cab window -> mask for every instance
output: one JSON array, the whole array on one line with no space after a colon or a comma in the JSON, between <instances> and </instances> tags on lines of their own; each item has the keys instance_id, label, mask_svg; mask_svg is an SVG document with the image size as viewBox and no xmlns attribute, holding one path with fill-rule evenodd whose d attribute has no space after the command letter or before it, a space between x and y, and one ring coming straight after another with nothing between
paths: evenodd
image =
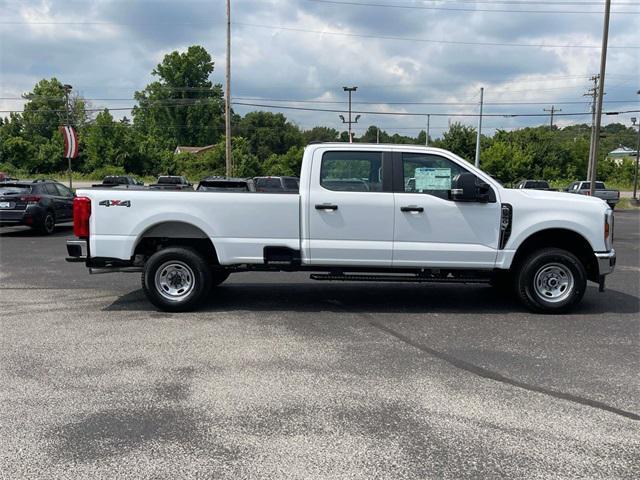
<instances>
[{"instance_id":1,"label":"cab window","mask_svg":"<svg viewBox=\"0 0 640 480\"><path fill-rule=\"evenodd\" d=\"M446 158L437 155L417 153L402 153L403 191L406 193L419 193L426 194L449 200L450 196L452 180L457 175L468 171L456 163Z\"/></svg>"},{"instance_id":2,"label":"cab window","mask_svg":"<svg viewBox=\"0 0 640 480\"><path fill-rule=\"evenodd\" d=\"M321 164L320 181L321 186L329 190L340 191L365 192L382 192L383 169L382 152L348 152L333 151L324 153Z\"/></svg>"}]
</instances>

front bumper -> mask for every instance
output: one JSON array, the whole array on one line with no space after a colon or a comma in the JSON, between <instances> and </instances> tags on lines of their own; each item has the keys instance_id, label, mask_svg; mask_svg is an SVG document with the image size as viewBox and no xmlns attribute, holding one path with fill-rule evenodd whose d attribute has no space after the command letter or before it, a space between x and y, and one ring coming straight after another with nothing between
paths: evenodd
<instances>
[{"instance_id":1,"label":"front bumper","mask_svg":"<svg viewBox=\"0 0 640 480\"><path fill-rule=\"evenodd\" d=\"M607 252L595 253L596 258L598 263L599 272L599 276L603 276L613 273L616 263L616 253L614 249L610 250L612 251Z\"/></svg>"}]
</instances>

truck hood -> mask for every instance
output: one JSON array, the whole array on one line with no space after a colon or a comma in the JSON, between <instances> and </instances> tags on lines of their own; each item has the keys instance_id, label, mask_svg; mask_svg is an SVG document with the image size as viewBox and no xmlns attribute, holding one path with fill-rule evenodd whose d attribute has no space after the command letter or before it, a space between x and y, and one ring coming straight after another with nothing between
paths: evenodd
<instances>
[{"instance_id":1,"label":"truck hood","mask_svg":"<svg viewBox=\"0 0 640 480\"><path fill-rule=\"evenodd\" d=\"M555 207L561 209L570 205L576 207L580 205L587 209L590 206L595 209L599 209L604 211L609 208L606 202L600 198L564 192L547 191L527 189L504 189L505 198L516 198L529 199L532 201L540 201L540 208L549 208L549 205L555 205Z\"/></svg>"}]
</instances>

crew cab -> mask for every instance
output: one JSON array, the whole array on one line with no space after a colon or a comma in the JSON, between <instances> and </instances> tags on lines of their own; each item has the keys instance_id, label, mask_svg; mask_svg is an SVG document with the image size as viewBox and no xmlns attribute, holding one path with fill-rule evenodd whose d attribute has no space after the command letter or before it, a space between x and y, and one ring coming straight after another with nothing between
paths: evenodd
<instances>
[{"instance_id":1,"label":"crew cab","mask_svg":"<svg viewBox=\"0 0 640 480\"><path fill-rule=\"evenodd\" d=\"M556 192L508 189L455 154L441 149L403 145L326 143L308 145L303 154L299 193L290 195L250 192L79 190L74 205L74 230L79 239L67 243L68 261L84 262L92 271L142 271L142 287L148 299L161 310L188 311L216 293L210 289L235 273L252 270L273 271L308 271L315 281L490 283L506 292L513 289L525 306L537 312L566 312L583 298L588 280L599 283L603 290L605 276L613 271L616 257L613 247L613 212L599 199Z\"/></svg>"},{"instance_id":2,"label":"crew cab","mask_svg":"<svg viewBox=\"0 0 640 480\"><path fill-rule=\"evenodd\" d=\"M594 188L593 196L604 201L613 209L614 209L620 198L620 192L617 190L607 189L604 183L596 180ZM576 181L567 187L566 192L583 195L590 195L590 181Z\"/></svg>"}]
</instances>

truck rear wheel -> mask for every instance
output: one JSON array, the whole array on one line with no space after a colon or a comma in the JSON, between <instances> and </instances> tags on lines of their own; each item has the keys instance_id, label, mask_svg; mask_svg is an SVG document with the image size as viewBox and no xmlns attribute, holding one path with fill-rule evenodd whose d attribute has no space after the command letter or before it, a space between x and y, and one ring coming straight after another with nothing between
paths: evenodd
<instances>
[{"instance_id":1,"label":"truck rear wheel","mask_svg":"<svg viewBox=\"0 0 640 480\"><path fill-rule=\"evenodd\" d=\"M205 294L211 286L211 271L205 259L197 252L188 248L170 247L157 252L150 257L145 264L142 274L142 288L149 301L162 310L176 312L193 310L202 301Z\"/></svg>"},{"instance_id":2,"label":"truck rear wheel","mask_svg":"<svg viewBox=\"0 0 640 480\"><path fill-rule=\"evenodd\" d=\"M568 311L580 301L585 293L587 280L584 266L577 257L568 251L556 248L546 248L531 253L523 262L516 276L517 292L522 303L532 311L543 313L562 313Z\"/></svg>"}]
</instances>

